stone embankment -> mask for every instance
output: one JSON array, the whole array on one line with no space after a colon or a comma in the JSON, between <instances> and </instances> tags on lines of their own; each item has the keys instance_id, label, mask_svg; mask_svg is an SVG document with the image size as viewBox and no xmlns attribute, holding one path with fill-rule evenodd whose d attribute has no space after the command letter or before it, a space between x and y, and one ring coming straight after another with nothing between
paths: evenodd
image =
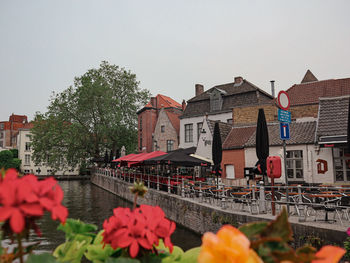
<instances>
[{"instance_id":1,"label":"stone embankment","mask_svg":"<svg viewBox=\"0 0 350 263\"><path fill-rule=\"evenodd\" d=\"M192 198L185 198L178 195L152 189L150 189L144 198L138 198L138 204L159 205L163 210L168 218L197 233L202 234L208 231L215 232L224 224L230 224L237 227L248 222L272 220L274 217L269 214L252 215L246 212L235 211L229 208L225 209L208 203L204 203ZM294 246L300 246L306 242L310 243L316 247L323 244L334 244L342 246L346 236L346 230L348 226L343 226L335 224L312 222L314 221L298 222L298 217L294 216L290 216L290 221L294 235ZM133 201L133 196L129 189L131 184L113 177L98 174L94 174L90 177L92 183L125 199L131 202Z\"/></svg>"}]
</instances>

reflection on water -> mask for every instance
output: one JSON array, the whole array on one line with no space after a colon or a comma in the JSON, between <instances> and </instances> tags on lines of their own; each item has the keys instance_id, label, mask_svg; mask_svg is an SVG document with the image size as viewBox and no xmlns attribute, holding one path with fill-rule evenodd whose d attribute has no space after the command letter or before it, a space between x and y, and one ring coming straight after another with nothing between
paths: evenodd
<instances>
[{"instance_id":1,"label":"reflection on water","mask_svg":"<svg viewBox=\"0 0 350 263\"><path fill-rule=\"evenodd\" d=\"M126 207L131 207L132 204L86 181L61 181L59 182L65 194L63 204L69 209L69 218L80 219L86 223L95 224L101 229L104 220L113 214L113 209L119 206ZM43 237L39 238L35 236L32 236L31 240L36 241L41 241L40 250L51 251L65 240L63 231L57 231L58 222L51 220L47 213L38 224L43 233ZM200 236L178 225L172 237L172 242L176 245L181 247L185 250L193 247L200 246L201 243Z\"/></svg>"}]
</instances>

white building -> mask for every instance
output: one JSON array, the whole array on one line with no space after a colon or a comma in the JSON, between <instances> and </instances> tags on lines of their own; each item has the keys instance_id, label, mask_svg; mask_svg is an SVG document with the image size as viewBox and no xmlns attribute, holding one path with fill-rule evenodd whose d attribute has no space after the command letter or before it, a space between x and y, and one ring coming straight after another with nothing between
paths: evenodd
<instances>
[{"instance_id":1,"label":"white building","mask_svg":"<svg viewBox=\"0 0 350 263\"><path fill-rule=\"evenodd\" d=\"M255 106L269 103L273 100L272 96L241 77L236 77L232 83L218 85L204 92L204 87L199 84L195 85L196 96L193 98L187 101L187 105L182 116L180 116L180 148L197 147L198 141L201 135L201 131L203 130L203 120L207 119L215 121L220 121L232 125L232 110L234 107L245 106Z\"/></svg>"},{"instance_id":2,"label":"white building","mask_svg":"<svg viewBox=\"0 0 350 263\"><path fill-rule=\"evenodd\" d=\"M30 129L19 129L18 137L17 138L18 158L22 160L21 167L21 171L26 174L45 175L49 176L52 175L79 175L79 168L72 169L72 168L64 170L60 170L56 171L52 168L43 163L40 165L36 166L32 158L33 152L31 145L31 136Z\"/></svg>"}]
</instances>

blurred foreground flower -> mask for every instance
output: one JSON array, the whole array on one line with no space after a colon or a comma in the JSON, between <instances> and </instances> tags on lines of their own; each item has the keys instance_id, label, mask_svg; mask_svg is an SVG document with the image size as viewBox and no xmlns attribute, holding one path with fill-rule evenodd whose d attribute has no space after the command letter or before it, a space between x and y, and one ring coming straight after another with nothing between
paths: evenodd
<instances>
[{"instance_id":1,"label":"blurred foreground flower","mask_svg":"<svg viewBox=\"0 0 350 263\"><path fill-rule=\"evenodd\" d=\"M5 233L11 236L13 232L18 234L25 230L28 232L32 227L38 235L41 235L40 231L35 222L35 220L41 217L45 211L50 211L52 219L58 219L64 223L68 215L68 210L61 203L63 199L63 192L55 179L51 177L42 181L38 181L37 177L33 175L29 175L22 177L18 177L17 171L13 169L6 170L5 176L0 180L0 221L6 222L1 226Z\"/></svg>"},{"instance_id":2,"label":"blurred foreground flower","mask_svg":"<svg viewBox=\"0 0 350 263\"><path fill-rule=\"evenodd\" d=\"M230 225L225 225L220 229L216 235L209 232L204 234L202 240L203 241L201 249L198 260L199 263L210 263L219 262L221 263L230 262L232 263L237 262L246 263L263 262L257 255L254 250L250 249L250 242L246 236L242 232Z\"/></svg>"}]
</instances>

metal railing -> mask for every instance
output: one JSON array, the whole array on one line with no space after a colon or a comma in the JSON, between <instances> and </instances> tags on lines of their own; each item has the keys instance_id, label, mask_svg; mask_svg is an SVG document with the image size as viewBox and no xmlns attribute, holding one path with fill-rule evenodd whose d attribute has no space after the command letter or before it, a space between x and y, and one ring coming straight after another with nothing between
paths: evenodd
<instances>
[{"instance_id":1,"label":"metal railing","mask_svg":"<svg viewBox=\"0 0 350 263\"><path fill-rule=\"evenodd\" d=\"M207 203L211 205L226 209L253 214L264 214L273 213L275 206L277 214L283 206L287 207L289 215L297 216L299 221L302 222L307 220L335 222L340 222L342 225L344 220L350 221L349 215L350 207L350 187L344 186L312 186L290 185L287 192L287 186L280 185L272 186L257 185L245 186L229 186L222 184L217 185L207 181L190 180L188 176L163 176L128 170L96 168L94 173L110 177L129 183L137 181L142 181L148 188L166 192L169 194L178 195L184 198L192 199L200 203ZM330 213L333 213L333 219L329 219Z\"/></svg>"}]
</instances>

